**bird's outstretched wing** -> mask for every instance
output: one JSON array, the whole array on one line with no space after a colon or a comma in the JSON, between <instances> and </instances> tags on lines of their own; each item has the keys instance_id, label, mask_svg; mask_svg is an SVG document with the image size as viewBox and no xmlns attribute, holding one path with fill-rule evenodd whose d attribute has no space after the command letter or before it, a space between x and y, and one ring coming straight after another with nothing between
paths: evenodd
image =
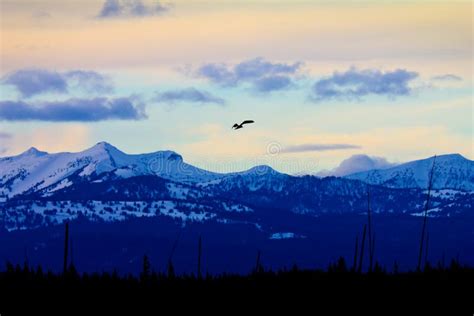
<instances>
[{"instance_id":1,"label":"bird's outstretched wing","mask_svg":"<svg viewBox=\"0 0 474 316\"><path fill-rule=\"evenodd\" d=\"M241 125L252 123L254 123L254 121L252 120L246 120L242 122Z\"/></svg>"}]
</instances>

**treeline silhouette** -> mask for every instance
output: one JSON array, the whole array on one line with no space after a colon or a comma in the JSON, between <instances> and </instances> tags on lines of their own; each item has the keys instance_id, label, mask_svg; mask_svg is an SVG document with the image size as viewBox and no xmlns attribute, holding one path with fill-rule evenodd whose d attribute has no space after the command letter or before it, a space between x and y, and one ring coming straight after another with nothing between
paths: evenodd
<instances>
[{"instance_id":1,"label":"treeline silhouette","mask_svg":"<svg viewBox=\"0 0 474 316\"><path fill-rule=\"evenodd\" d=\"M411 311L419 309L425 313L443 310L467 312L471 315L474 308L473 300L474 268L461 264L458 257L446 263L444 256L433 265L424 255L424 265L411 271L399 271L397 261L390 267L383 266L374 257L375 242L373 230L367 235L371 222L369 205L368 223L364 224L360 248L356 236L353 262L348 263L342 256L325 269L301 269L295 266L274 271L265 267L265 253L257 250L255 265L249 268L249 274L208 274L201 261L204 250L201 235L197 241L197 252L190 255L190 263L196 259L196 273L177 274L173 265L173 254L178 245L179 235L174 243L166 265L156 270L148 256L143 256L140 274L119 274L116 270L111 272L82 273L75 268L69 229L69 222L65 223L64 237L63 272L46 271L41 265L35 266L30 265L25 250L25 262L21 264L6 263L6 267L0 274L0 313L4 315L22 313L33 305L24 302L33 303L37 311L44 306L46 312L65 312L58 307L66 304L79 308L87 306L106 306L108 311L125 306L135 308L157 308L152 303L158 299L161 306L182 307L182 302L194 302L190 305L184 304L186 308L197 308L217 304L234 304L238 301L241 307L256 304L272 309L298 301L298 306L291 305L292 310L312 308L316 299L318 308L328 306L334 310L354 311L362 309L365 314L384 313L386 309L365 310L365 306L375 306L375 302L389 305L391 310L404 311L409 307ZM366 238L371 246L364 255ZM369 258L368 264L363 264L364 256Z\"/></svg>"},{"instance_id":2,"label":"treeline silhouette","mask_svg":"<svg viewBox=\"0 0 474 316\"><path fill-rule=\"evenodd\" d=\"M42 266L32 267L26 263L22 265L7 263L5 271L0 273L0 290L5 306L18 299L30 301L57 300L61 303L76 304L78 297L88 297L85 303L118 304L116 299L125 299L128 305L137 300L149 302L158 299L162 305L178 301L199 301L211 303L215 300L226 302L238 300L243 304L252 303L277 304L297 300L305 305L317 300L319 305L336 304L333 308L356 308L366 300L394 304L390 309L397 309L403 306L423 306L424 311L444 308L472 312L473 307L472 300L474 277L474 268L462 265L455 259L445 266L440 262L434 266L427 263L422 271L398 272L396 263L389 270L375 262L371 272L360 273L358 268L350 267L342 257L326 269L300 269L296 266L291 268L274 271L265 268L261 263L259 252L256 265L248 275L228 274L213 275L200 273L199 266L197 273L176 275L171 263L164 272L156 272L147 256L143 257L142 270L139 275L127 274L121 276L118 272L86 273L79 273L71 263L63 273L55 273L43 270ZM357 302L354 306L341 304L350 301ZM115 300L107 303L108 298Z\"/></svg>"}]
</instances>

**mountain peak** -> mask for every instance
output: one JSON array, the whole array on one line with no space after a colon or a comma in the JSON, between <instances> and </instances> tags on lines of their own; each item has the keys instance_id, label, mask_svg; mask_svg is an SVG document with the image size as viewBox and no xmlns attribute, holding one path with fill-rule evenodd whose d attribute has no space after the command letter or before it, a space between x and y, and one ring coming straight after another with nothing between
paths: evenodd
<instances>
[{"instance_id":1,"label":"mountain peak","mask_svg":"<svg viewBox=\"0 0 474 316\"><path fill-rule=\"evenodd\" d=\"M446 154L436 155L436 162L437 165L442 164L447 164L455 166L457 165L461 165L467 163L472 163L473 161L466 158L460 154L458 153L453 153L449 154ZM435 156L430 156L430 157L422 159L411 161L400 165L417 163L420 164L432 164L435 157Z\"/></svg>"},{"instance_id":2,"label":"mountain peak","mask_svg":"<svg viewBox=\"0 0 474 316\"><path fill-rule=\"evenodd\" d=\"M182 156L175 152L170 150L162 150L146 154L137 154L135 155L126 153L109 143L104 141L100 141L90 148L85 151L91 153L104 153L104 152L110 156L116 157L117 156L125 157L125 156L129 157L134 156L142 156L151 155L155 157L155 158L159 158L169 160L174 160L181 161L183 160Z\"/></svg>"},{"instance_id":3,"label":"mountain peak","mask_svg":"<svg viewBox=\"0 0 474 316\"><path fill-rule=\"evenodd\" d=\"M97 143L91 148L95 148L112 149L117 149L116 147L107 142L103 141Z\"/></svg>"},{"instance_id":4,"label":"mountain peak","mask_svg":"<svg viewBox=\"0 0 474 316\"><path fill-rule=\"evenodd\" d=\"M337 167L331 170L323 170L315 174L316 176L323 177L332 176L341 177L361 172L378 169L387 169L393 167L397 165L396 163L392 163L388 161L383 157L371 156L364 154L357 154L343 160Z\"/></svg>"},{"instance_id":5,"label":"mountain peak","mask_svg":"<svg viewBox=\"0 0 474 316\"><path fill-rule=\"evenodd\" d=\"M179 154L174 151L168 150L162 150L154 152L145 154L142 155L152 156L155 158L167 160L172 161L176 161L181 162L183 161L183 157Z\"/></svg>"},{"instance_id":6,"label":"mountain peak","mask_svg":"<svg viewBox=\"0 0 474 316\"><path fill-rule=\"evenodd\" d=\"M30 148L21 154L19 155L26 156L42 156L47 154L49 153L41 151L34 147L32 147Z\"/></svg>"},{"instance_id":7,"label":"mountain peak","mask_svg":"<svg viewBox=\"0 0 474 316\"><path fill-rule=\"evenodd\" d=\"M444 160L460 160L464 161L465 160L469 160L460 154L458 153L451 153L453 154L449 154L439 155L438 154L437 159ZM432 159L433 157L429 158Z\"/></svg>"},{"instance_id":8,"label":"mountain peak","mask_svg":"<svg viewBox=\"0 0 474 316\"><path fill-rule=\"evenodd\" d=\"M113 154L117 153L120 154L124 154L124 153L114 146L109 143L105 142L106 141L102 141L95 144L95 145L86 150L85 151L85 152L90 153L102 153L104 152L110 155Z\"/></svg>"},{"instance_id":9,"label":"mountain peak","mask_svg":"<svg viewBox=\"0 0 474 316\"><path fill-rule=\"evenodd\" d=\"M256 166L251 168L247 170L240 173L241 174L253 174L257 175L272 174L279 174L279 172L267 165L258 165Z\"/></svg>"}]
</instances>

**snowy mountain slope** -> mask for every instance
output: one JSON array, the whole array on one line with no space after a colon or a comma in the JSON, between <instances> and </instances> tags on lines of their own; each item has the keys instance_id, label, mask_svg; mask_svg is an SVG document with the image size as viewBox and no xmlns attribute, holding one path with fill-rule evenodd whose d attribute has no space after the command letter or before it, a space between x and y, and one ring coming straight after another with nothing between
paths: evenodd
<instances>
[{"instance_id":1,"label":"snowy mountain slope","mask_svg":"<svg viewBox=\"0 0 474 316\"><path fill-rule=\"evenodd\" d=\"M71 176L86 178L108 172L113 172L117 177L126 178L142 175L157 175L163 178L186 183L209 181L224 176L200 169L185 163L180 155L171 151L160 151L148 154L134 155L127 154L107 143L101 142L89 149L76 153L63 153L49 154L32 148L17 156L0 158L0 195L12 197L19 194L44 189L50 187L50 192L72 185L71 181L65 180Z\"/></svg>"},{"instance_id":2,"label":"snowy mountain slope","mask_svg":"<svg viewBox=\"0 0 474 316\"><path fill-rule=\"evenodd\" d=\"M318 215L324 213L338 214L366 212L367 203L367 185L360 181L333 177L321 178L313 176L295 177L281 175L260 180L264 185L255 186L252 182L248 182L245 177L223 178L220 183L215 183L206 187L208 191L212 192L216 198L224 198L240 202L251 206L270 210L283 209L294 213ZM372 205L374 212L383 212L408 213L420 207L425 197L421 190L400 190L375 186L371 187Z\"/></svg>"},{"instance_id":3,"label":"snowy mountain slope","mask_svg":"<svg viewBox=\"0 0 474 316\"><path fill-rule=\"evenodd\" d=\"M108 201L138 201L179 200L202 205L209 205L219 209L235 208L235 205L242 205L246 207L263 209L280 208L296 213L317 214L321 212L328 213L350 213L364 211L366 207L366 184L360 181L333 177L322 179L315 177L293 177L278 173L270 168L262 168L262 173L251 170L237 174L229 175L221 179L206 182L205 186L181 183L155 176L139 176L127 178L112 176L113 172L105 172L95 178L87 179L68 178L65 180L74 184L61 188L52 190L48 188L31 193L15 197L14 201L19 199L24 200L85 201L91 200ZM383 187L373 187L372 191L374 211L383 211L408 212L419 207L425 196L421 190L414 191L406 190L402 191ZM393 197L387 200L387 196Z\"/></svg>"},{"instance_id":4,"label":"snowy mountain slope","mask_svg":"<svg viewBox=\"0 0 474 316\"><path fill-rule=\"evenodd\" d=\"M161 201L169 206L173 203L173 210L143 214L174 216L184 224L190 213L194 212L191 218L221 221L233 220L256 223L278 223L283 217L287 219L298 214L317 216L324 214L360 214L366 212L367 202L367 182L370 182L371 204L374 213L419 214L423 211L429 170L432 164L432 158L407 163L388 169L358 173L342 178L336 177L292 176L278 172L268 166L257 166L246 171L224 174L209 172L185 163L180 155L172 151L160 151L147 154L129 155L109 144L102 142L82 152L49 154L33 148L17 156L0 158L0 197L9 196L8 200L0 199L0 215L4 210L3 225L11 228L32 227L60 222L64 218L75 218L81 208L91 220L119 221L134 216L142 216L140 211L127 213L128 205L123 213L121 203L150 203ZM473 162L458 155L446 155L436 158L435 189L432 193L430 216L450 216L464 214L472 210L474 195ZM75 214L65 215L62 206L65 202L74 204ZM60 203L56 211L39 206ZM112 210L99 205L116 205Z\"/></svg>"},{"instance_id":5,"label":"snowy mountain slope","mask_svg":"<svg viewBox=\"0 0 474 316\"><path fill-rule=\"evenodd\" d=\"M398 188L427 188L428 183L429 173L433 164L433 157L429 158L405 163L392 168L381 170L374 170L347 175L346 178L360 180L372 184L382 185L387 187ZM446 155L437 156L435 166L433 181L433 187L436 189L452 189L468 191L474 191L474 161L469 160L458 154L450 154Z\"/></svg>"},{"instance_id":6,"label":"snowy mountain slope","mask_svg":"<svg viewBox=\"0 0 474 316\"><path fill-rule=\"evenodd\" d=\"M253 192L263 190L279 192L289 183L298 182L295 177L280 173L267 166L257 166L246 171L226 174L220 174L204 170L185 163L180 155L172 151L161 151L145 154L127 154L107 143L101 142L88 149L77 153L60 153L50 154L32 148L17 156L0 158L0 196L12 197L37 192L50 194L84 181L97 182L114 179L125 179L140 176L157 176L174 182L196 186L196 189L226 191L236 190ZM345 178L393 188L427 188L428 174L433 161L431 157L402 164L391 168L361 172L349 175ZM468 191L474 191L474 162L465 158L458 154L437 156L434 180L434 189L452 189Z\"/></svg>"},{"instance_id":7,"label":"snowy mountain slope","mask_svg":"<svg viewBox=\"0 0 474 316\"><path fill-rule=\"evenodd\" d=\"M280 173L268 166L264 165L260 165L244 171L228 174L224 177L214 180L198 183L198 187L203 188L210 189L211 191L216 189L228 191L235 190L246 190L255 191L265 189L277 192L282 190L284 183L293 177L286 174Z\"/></svg>"},{"instance_id":8,"label":"snowy mountain slope","mask_svg":"<svg viewBox=\"0 0 474 316\"><path fill-rule=\"evenodd\" d=\"M66 220L73 220L79 217L83 217L93 221L101 221L108 222L123 221L135 217L147 217L164 216L173 218L183 224L187 222L202 222L210 220L216 217L217 215L212 207L192 203L169 200L143 201L99 201L91 200L86 202L70 201L29 201L21 205L8 205L5 210L4 227L9 231L34 228L45 226L61 224Z\"/></svg>"}]
</instances>

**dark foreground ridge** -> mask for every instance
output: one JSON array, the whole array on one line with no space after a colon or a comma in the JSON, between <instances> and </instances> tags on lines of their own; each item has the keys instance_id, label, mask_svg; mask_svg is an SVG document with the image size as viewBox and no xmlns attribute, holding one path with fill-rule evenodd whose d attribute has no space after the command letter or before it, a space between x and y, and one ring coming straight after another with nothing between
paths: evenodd
<instances>
[{"instance_id":1,"label":"dark foreground ridge","mask_svg":"<svg viewBox=\"0 0 474 316\"><path fill-rule=\"evenodd\" d=\"M131 308L135 309L173 307L178 309L191 308L209 310L223 303L230 309L246 306L258 306L267 310L283 307L290 308L293 312L311 307L314 312L326 307L334 311L363 311L367 314L383 314L393 311L419 310L424 312L445 310L466 312L470 316L474 310L473 298L474 268L463 266L453 260L448 267L427 265L423 271L398 273L396 270L389 272L377 264L372 273L359 273L348 267L342 258L336 263L329 266L327 270L300 270L296 266L289 270L267 271L261 265L248 275L232 275L228 274L216 275L175 275L171 264L167 273L154 273L149 262L145 256L143 263L143 270L139 276L110 273L79 274L72 265L65 273L59 274L43 271L41 267L33 268L8 263L5 271L0 274L0 288L2 295L1 311L3 315L15 314L32 306L20 302L37 302L35 310L53 311L63 305L72 306L76 309L103 308L110 309Z\"/></svg>"}]
</instances>

